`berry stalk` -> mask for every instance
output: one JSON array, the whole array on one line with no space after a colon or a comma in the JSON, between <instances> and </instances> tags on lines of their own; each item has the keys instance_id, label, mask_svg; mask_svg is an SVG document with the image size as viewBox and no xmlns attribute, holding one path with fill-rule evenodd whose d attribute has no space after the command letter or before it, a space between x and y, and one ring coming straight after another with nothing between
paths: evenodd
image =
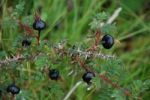
<instances>
[{"instance_id":1,"label":"berry stalk","mask_svg":"<svg viewBox=\"0 0 150 100\"><path fill-rule=\"evenodd\" d=\"M39 29L37 39L37 43L39 46L40 42L40 35L41 31Z\"/></svg>"}]
</instances>

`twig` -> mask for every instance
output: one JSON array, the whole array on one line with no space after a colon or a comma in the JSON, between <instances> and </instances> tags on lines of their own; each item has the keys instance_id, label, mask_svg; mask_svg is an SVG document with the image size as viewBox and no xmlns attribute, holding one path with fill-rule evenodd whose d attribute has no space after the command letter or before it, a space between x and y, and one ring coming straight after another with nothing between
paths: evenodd
<instances>
[{"instance_id":1,"label":"twig","mask_svg":"<svg viewBox=\"0 0 150 100\"><path fill-rule=\"evenodd\" d=\"M111 24L119 15L119 14L122 10L122 8L120 7L116 9L112 15L107 21L106 24Z\"/></svg>"},{"instance_id":2,"label":"twig","mask_svg":"<svg viewBox=\"0 0 150 100\"><path fill-rule=\"evenodd\" d=\"M83 81L78 81L73 87L67 94L64 98L63 100L68 100L68 99L71 95L82 82Z\"/></svg>"},{"instance_id":3,"label":"twig","mask_svg":"<svg viewBox=\"0 0 150 100\"><path fill-rule=\"evenodd\" d=\"M37 37L34 33L34 32L28 25L24 24L19 20L17 20L17 24L18 23L20 28L24 30L27 34L33 37Z\"/></svg>"},{"instance_id":4,"label":"twig","mask_svg":"<svg viewBox=\"0 0 150 100\"><path fill-rule=\"evenodd\" d=\"M107 21L106 24L112 24L112 23L119 15L122 10L122 8L120 7L116 9L112 15ZM106 23L100 23L101 27Z\"/></svg>"},{"instance_id":5,"label":"twig","mask_svg":"<svg viewBox=\"0 0 150 100\"><path fill-rule=\"evenodd\" d=\"M76 56L76 59L75 59L79 64L85 71L89 71L95 73L87 66L86 66L85 62L80 59L80 56Z\"/></svg>"},{"instance_id":6,"label":"twig","mask_svg":"<svg viewBox=\"0 0 150 100\"><path fill-rule=\"evenodd\" d=\"M121 88L118 84L114 83L104 74L100 74L99 77L105 82L111 85L115 88L120 89Z\"/></svg>"},{"instance_id":7,"label":"twig","mask_svg":"<svg viewBox=\"0 0 150 100\"><path fill-rule=\"evenodd\" d=\"M109 60L107 59L111 60L109 59L113 59L117 58L113 55L108 55L100 53L102 52L97 53L89 51L85 52L87 51L81 51L80 49L75 51L78 53L80 53L78 54L85 57L85 58L89 57L93 57L98 58L105 59Z\"/></svg>"},{"instance_id":8,"label":"twig","mask_svg":"<svg viewBox=\"0 0 150 100\"><path fill-rule=\"evenodd\" d=\"M7 65L11 63L12 62L16 62L23 61L27 59L29 60L29 59L33 60L31 59L36 59L41 55L43 54L41 53L35 55L31 55L27 58L26 59L23 55L19 54L21 55L17 54L16 56L13 56L13 58L8 58L7 56L5 60L1 60L0 63L0 68L1 68L5 65Z\"/></svg>"},{"instance_id":9,"label":"twig","mask_svg":"<svg viewBox=\"0 0 150 100\"><path fill-rule=\"evenodd\" d=\"M108 84L109 84L115 88L118 89L122 89L125 95L127 96L131 96L131 95L130 91L126 90L118 84L113 82L111 82L113 81L109 79L106 75L107 74L100 74L99 76L102 80Z\"/></svg>"},{"instance_id":10,"label":"twig","mask_svg":"<svg viewBox=\"0 0 150 100\"><path fill-rule=\"evenodd\" d=\"M12 57L14 58L10 58L6 57L6 59L1 61L0 62L0 67L3 67L3 65L6 65L12 62L18 62L19 60L23 60L25 58L21 55L17 55L15 56Z\"/></svg>"}]
</instances>

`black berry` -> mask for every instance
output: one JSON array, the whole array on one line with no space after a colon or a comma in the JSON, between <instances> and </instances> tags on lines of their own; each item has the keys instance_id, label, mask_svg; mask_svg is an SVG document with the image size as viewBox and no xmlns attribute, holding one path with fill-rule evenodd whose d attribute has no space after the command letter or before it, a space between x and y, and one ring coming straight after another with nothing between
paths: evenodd
<instances>
[{"instance_id":1,"label":"black berry","mask_svg":"<svg viewBox=\"0 0 150 100\"><path fill-rule=\"evenodd\" d=\"M96 76L93 74L95 73L90 72L86 72L82 77L83 81L84 81L88 84L92 83L91 82L91 79Z\"/></svg>"},{"instance_id":2,"label":"black berry","mask_svg":"<svg viewBox=\"0 0 150 100\"><path fill-rule=\"evenodd\" d=\"M27 39L24 39L22 42L22 46L25 47L27 47L31 45L31 41Z\"/></svg>"},{"instance_id":3,"label":"black berry","mask_svg":"<svg viewBox=\"0 0 150 100\"><path fill-rule=\"evenodd\" d=\"M105 49L109 49L113 46L114 42L114 39L111 35L107 34L103 36L102 40L102 44Z\"/></svg>"},{"instance_id":4,"label":"black berry","mask_svg":"<svg viewBox=\"0 0 150 100\"><path fill-rule=\"evenodd\" d=\"M7 92L9 92L13 94L14 95L19 93L20 92L20 88L15 85L16 84L12 84L7 87Z\"/></svg>"},{"instance_id":5,"label":"black berry","mask_svg":"<svg viewBox=\"0 0 150 100\"><path fill-rule=\"evenodd\" d=\"M49 76L51 80L58 80L59 76L59 71L56 69L51 69L49 72Z\"/></svg>"},{"instance_id":6,"label":"black berry","mask_svg":"<svg viewBox=\"0 0 150 100\"><path fill-rule=\"evenodd\" d=\"M34 21L33 25L33 29L40 31L46 28L46 24L43 20L39 19L38 19Z\"/></svg>"}]
</instances>

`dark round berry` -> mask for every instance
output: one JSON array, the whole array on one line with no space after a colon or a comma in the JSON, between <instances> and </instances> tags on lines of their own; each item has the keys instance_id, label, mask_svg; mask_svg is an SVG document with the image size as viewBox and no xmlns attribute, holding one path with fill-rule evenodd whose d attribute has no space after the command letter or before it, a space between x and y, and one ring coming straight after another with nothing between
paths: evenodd
<instances>
[{"instance_id":1,"label":"dark round berry","mask_svg":"<svg viewBox=\"0 0 150 100\"><path fill-rule=\"evenodd\" d=\"M58 80L59 76L59 71L56 69L52 69L49 71L49 75L50 79L54 80Z\"/></svg>"},{"instance_id":2,"label":"dark round berry","mask_svg":"<svg viewBox=\"0 0 150 100\"><path fill-rule=\"evenodd\" d=\"M40 31L46 28L46 24L43 20L39 19L37 20L35 20L33 24L33 29Z\"/></svg>"},{"instance_id":3,"label":"dark round berry","mask_svg":"<svg viewBox=\"0 0 150 100\"><path fill-rule=\"evenodd\" d=\"M25 47L27 47L31 45L31 41L26 39L25 38L22 42L22 46Z\"/></svg>"},{"instance_id":4,"label":"dark round berry","mask_svg":"<svg viewBox=\"0 0 150 100\"><path fill-rule=\"evenodd\" d=\"M93 74L95 73L90 72L86 72L82 77L83 81L84 81L88 84L92 83L91 82L91 79L96 76Z\"/></svg>"},{"instance_id":5,"label":"dark round berry","mask_svg":"<svg viewBox=\"0 0 150 100\"><path fill-rule=\"evenodd\" d=\"M15 85L16 84L12 84L7 87L7 92L10 92L14 95L19 93L20 92L20 88Z\"/></svg>"},{"instance_id":6,"label":"dark round berry","mask_svg":"<svg viewBox=\"0 0 150 100\"><path fill-rule=\"evenodd\" d=\"M113 46L114 42L114 39L111 35L107 34L103 36L102 40L102 44L105 49L109 49Z\"/></svg>"}]
</instances>

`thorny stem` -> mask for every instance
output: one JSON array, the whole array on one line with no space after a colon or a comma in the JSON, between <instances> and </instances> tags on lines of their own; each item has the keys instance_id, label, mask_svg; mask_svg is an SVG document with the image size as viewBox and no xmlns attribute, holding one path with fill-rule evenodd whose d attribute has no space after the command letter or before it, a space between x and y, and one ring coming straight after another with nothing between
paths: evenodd
<instances>
[{"instance_id":1,"label":"thorny stem","mask_svg":"<svg viewBox=\"0 0 150 100\"><path fill-rule=\"evenodd\" d=\"M102 74L98 76L105 82L111 85L115 88L119 89L123 88L121 86L117 84L112 82L113 81L109 79L105 74ZM92 51L90 50L94 51L98 48L97 47L99 44L101 37L101 32L97 30L96 33L95 45L91 48L86 51ZM117 17L122 9L123 8L120 8L116 9L116 10L113 14L109 19L107 22L107 23L111 24ZM130 96L131 96L131 93L127 90L124 91L125 95ZM81 63L83 61L80 61L81 65L80 63L80 66L86 70L88 69L84 67L86 66L83 65L83 63Z\"/></svg>"},{"instance_id":2,"label":"thorny stem","mask_svg":"<svg viewBox=\"0 0 150 100\"><path fill-rule=\"evenodd\" d=\"M86 70L84 71L88 71L92 72L92 71L89 67L88 68L82 60L81 60L79 56L76 56L76 59L80 66L84 69Z\"/></svg>"},{"instance_id":3,"label":"thorny stem","mask_svg":"<svg viewBox=\"0 0 150 100\"><path fill-rule=\"evenodd\" d=\"M117 84L113 83L105 74L100 74L99 77L105 82L110 84L115 88L120 89L121 87Z\"/></svg>"},{"instance_id":4,"label":"thorny stem","mask_svg":"<svg viewBox=\"0 0 150 100\"><path fill-rule=\"evenodd\" d=\"M21 29L25 30L26 33L29 33L27 34L33 37L37 37L36 36L33 31L29 26L22 23L21 21L17 21L17 22L19 25Z\"/></svg>"},{"instance_id":5,"label":"thorny stem","mask_svg":"<svg viewBox=\"0 0 150 100\"><path fill-rule=\"evenodd\" d=\"M124 94L127 96L131 96L131 95L130 91L126 90L123 89L123 87L122 87L118 84L117 83L113 83L112 80L111 80L104 74L100 74L99 77L105 82L111 85L115 88L118 89L122 89L124 90Z\"/></svg>"},{"instance_id":6,"label":"thorny stem","mask_svg":"<svg viewBox=\"0 0 150 100\"><path fill-rule=\"evenodd\" d=\"M112 80L111 80L104 74L100 74L99 76L102 80L108 84L109 84L115 88L118 89L123 89L123 87L122 87L118 84L117 83L113 83ZM84 71L89 71L94 73L95 74L99 74L95 72L85 65L85 63L81 60L79 56L77 56L76 59L80 66L84 69L86 70ZM124 94L127 96L131 96L131 94L128 90L124 90Z\"/></svg>"},{"instance_id":7,"label":"thorny stem","mask_svg":"<svg viewBox=\"0 0 150 100\"><path fill-rule=\"evenodd\" d=\"M26 58L22 55L20 54L15 55L17 56L13 56L13 58L8 58L7 56L5 60L0 60L0 68L4 67L4 65L10 64L12 62L18 62L26 60L26 59L31 60L37 59L40 55L42 55L40 52L39 54L31 55L30 57Z\"/></svg>"},{"instance_id":8,"label":"thorny stem","mask_svg":"<svg viewBox=\"0 0 150 100\"><path fill-rule=\"evenodd\" d=\"M88 52L79 50L75 51L80 54L78 55L85 57L86 59L87 55L89 58L89 56L93 56L95 58L107 59L111 59L115 58L115 56L102 54L103 53L98 53ZM3 67L3 66L8 64L12 62L17 62L22 61L26 59L28 59L26 58L22 55L20 54L21 55L18 54L14 56L13 54L13 58L6 57L4 60L0 60L0 68ZM65 50L65 51L62 49L62 46L60 46L61 48L56 48L58 49L57 52L62 53L64 55L71 55L71 53L69 53L69 50ZM36 58L40 55L31 55L29 58Z\"/></svg>"}]
</instances>

